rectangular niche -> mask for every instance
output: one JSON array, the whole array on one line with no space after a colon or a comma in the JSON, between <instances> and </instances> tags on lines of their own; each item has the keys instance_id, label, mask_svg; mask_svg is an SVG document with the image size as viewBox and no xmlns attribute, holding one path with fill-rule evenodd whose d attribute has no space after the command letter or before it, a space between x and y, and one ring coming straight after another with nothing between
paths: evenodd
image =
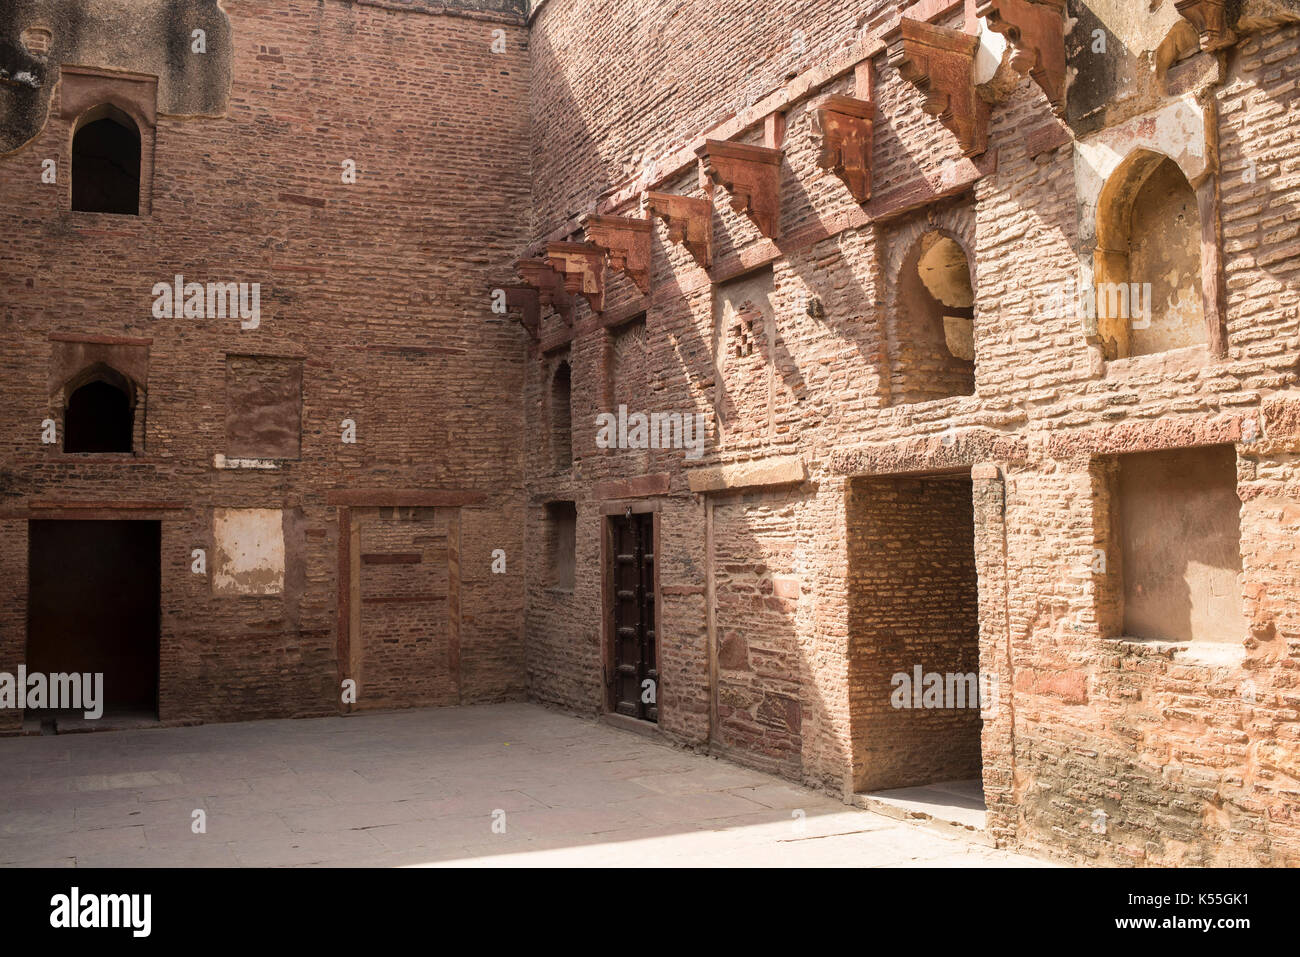
<instances>
[{"instance_id":1,"label":"rectangular niche","mask_svg":"<svg viewBox=\"0 0 1300 957\"><path fill-rule=\"evenodd\" d=\"M226 455L235 458L296 459L300 458L302 401L302 360L267 356L227 355L226 360Z\"/></svg>"},{"instance_id":2,"label":"rectangular niche","mask_svg":"<svg viewBox=\"0 0 1300 957\"><path fill-rule=\"evenodd\" d=\"M1240 500L1237 494L1236 451L1229 445L1119 455L1112 483L1112 542L1117 543L1122 567L1112 579L1116 588L1122 578L1122 611L1114 620L1122 623L1122 637L1180 642L1239 642L1246 634L1239 579L1242 568L1240 541Z\"/></svg>"},{"instance_id":3,"label":"rectangular niche","mask_svg":"<svg viewBox=\"0 0 1300 957\"><path fill-rule=\"evenodd\" d=\"M769 266L717 285L714 290L715 407L720 431L720 441L729 444L763 441L771 438L774 426L774 401L775 379L771 345L775 335L774 272Z\"/></svg>"},{"instance_id":4,"label":"rectangular niche","mask_svg":"<svg viewBox=\"0 0 1300 957\"><path fill-rule=\"evenodd\" d=\"M576 574L576 503L566 501L547 503L545 511L545 543L547 558L547 586L566 591L573 591Z\"/></svg>"}]
</instances>

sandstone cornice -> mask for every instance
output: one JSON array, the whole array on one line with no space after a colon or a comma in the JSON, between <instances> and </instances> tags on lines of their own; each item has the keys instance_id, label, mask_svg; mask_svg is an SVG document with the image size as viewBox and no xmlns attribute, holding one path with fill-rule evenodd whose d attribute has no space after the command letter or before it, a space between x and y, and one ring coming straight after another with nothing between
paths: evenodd
<instances>
[{"instance_id":1,"label":"sandstone cornice","mask_svg":"<svg viewBox=\"0 0 1300 957\"><path fill-rule=\"evenodd\" d=\"M604 251L611 269L624 273L645 295L650 293L651 225L650 220L620 216L598 215L593 214L584 220L583 225L587 238Z\"/></svg>"},{"instance_id":2,"label":"sandstone cornice","mask_svg":"<svg viewBox=\"0 0 1300 957\"><path fill-rule=\"evenodd\" d=\"M1202 51L1212 51L1231 46L1237 39L1236 32L1230 22L1228 6L1228 0L1176 0L1175 5L1177 12L1197 30Z\"/></svg>"},{"instance_id":3,"label":"sandstone cornice","mask_svg":"<svg viewBox=\"0 0 1300 957\"><path fill-rule=\"evenodd\" d=\"M565 288L563 277L543 258L528 258L519 260L515 264L516 270L526 284L537 290L539 305L550 306L564 318L567 323L572 324L572 302Z\"/></svg>"},{"instance_id":4,"label":"sandstone cornice","mask_svg":"<svg viewBox=\"0 0 1300 957\"><path fill-rule=\"evenodd\" d=\"M520 321L532 340L537 341L540 336L540 294L537 288L527 285L513 285L502 287L505 294L505 304L508 312L520 313L521 317Z\"/></svg>"},{"instance_id":5,"label":"sandstone cornice","mask_svg":"<svg viewBox=\"0 0 1300 957\"><path fill-rule=\"evenodd\" d=\"M977 15L985 19L990 29L1005 36L1014 51L1010 63L1019 75L1029 75L1045 94L1055 115L1065 115L1066 61L1064 41L1064 18L1066 14L1064 0L983 0L977 8Z\"/></svg>"},{"instance_id":6,"label":"sandstone cornice","mask_svg":"<svg viewBox=\"0 0 1300 957\"><path fill-rule=\"evenodd\" d=\"M547 245L546 254L547 261L562 276L565 291L571 294L583 294L594 312L603 312L604 282L604 251L592 242L552 242Z\"/></svg>"},{"instance_id":7,"label":"sandstone cornice","mask_svg":"<svg viewBox=\"0 0 1300 957\"><path fill-rule=\"evenodd\" d=\"M780 230L780 166L782 154L780 149L710 139L696 150L704 176L730 193L730 205L735 212L747 214L766 238L778 238Z\"/></svg>"},{"instance_id":8,"label":"sandstone cornice","mask_svg":"<svg viewBox=\"0 0 1300 957\"><path fill-rule=\"evenodd\" d=\"M818 166L833 173L842 180L858 203L866 202L871 197L871 187L874 103L843 95L833 94L824 97L818 102L816 113L821 134L821 146L817 160Z\"/></svg>"},{"instance_id":9,"label":"sandstone cornice","mask_svg":"<svg viewBox=\"0 0 1300 957\"><path fill-rule=\"evenodd\" d=\"M707 199L697 198L668 193L651 191L646 194L647 204L650 213L661 218L667 227L670 241L685 245L699 265L707 269L712 266L712 203Z\"/></svg>"},{"instance_id":10,"label":"sandstone cornice","mask_svg":"<svg viewBox=\"0 0 1300 957\"><path fill-rule=\"evenodd\" d=\"M979 46L979 37L905 17L884 36L889 64L924 95L923 111L935 117L955 135L965 157L981 154L987 149L991 106L978 95L973 78L974 57Z\"/></svg>"}]
</instances>

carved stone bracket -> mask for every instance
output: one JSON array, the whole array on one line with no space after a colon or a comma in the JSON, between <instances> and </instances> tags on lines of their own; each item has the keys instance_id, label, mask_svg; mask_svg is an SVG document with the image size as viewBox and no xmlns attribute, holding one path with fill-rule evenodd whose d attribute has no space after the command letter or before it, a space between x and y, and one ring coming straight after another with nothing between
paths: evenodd
<instances>
[{"instance_id":1,"label":"carved stone bracket","mask_svg":"<svg viewBox=\"0 0 1300 957\"><path fill-rule=\"evenodd\" d=\"M664 221L671 241L684 244L699 264L706 269L712 267L712 203L705 199L652 191L647 194L647 204L650 212Z\"/></svg>"},{"instance_id":2,"label":"carved stone bracket","mask_svg":"<svg viewBox=\"0 0 1300 957\"><path fill-rule=\"evenodd\" d=\"M977 94L973 73L974 58L979 45L978 37L903 16L895 27L884 35L889 64L924 94L923 111L935 117L956 136L964 156L980 155L987 149L990 105Z\"/></svg>"},{"instance_id":3,"label":"carved stone bracket","mask_svg":"<svg viewBox=\"0 0 1300 957\"><path fill-rule=\"evenodd\" d=\"M586 235L591 242L603 249L612 268L627 275L644 295L650 293L651 224L649 219L638 219L630 217L591 215L582 222Z\"/></svg>"},{"instance_id":4,"label":"carved stone bracket","mask_svg":"<svg viewBox=\"0 0 1300 957\"><path fill-rule=\"evenodd\" d=\"M1045 94L1055 115L1062 116L1065 109L1066 63L1064 35L1065 0L981 0L976 12L979 17L985 18L990 29L1006 37L1013 51L1011 66L1021 75L1029 75Z\"/></svg>"},{"instance_id":5,"label":"carved stone bracket","mask_svg":"<svg viewBox=\"0 0 1300 957\"><path fill-rule=\"evenodd\" d=\"M516 261L516 270L526 284L536 290L539 307L543 305L550 306L563 317L566 323L572 323L572 301L565 288L563 276L554 269L544 258L531 258ZM510 293L507 289L507 305L510 306Z\"/></svg>"},{"instance_id":6,"label":"carved stone bracket","mask_svg":"<svg viewBox=\"0 0 1300 957\"><path fill-rule=\"evenodd\" d=\"M594 243L584 242L552 242L547 245L546 254L547 261L563 276L565 290L571 294L580 293L586 298L593 311L603 312L604 278L604 251Z\"/></svg>"},{"instance_id":7,"label":"carved stone bracket","mask_svg":"<svg viewBox=\"0 0 1300 957\"><path fill-rule=\"evenodd\" d=\"M705 176L728 191L732 209L738 213L747 213L764 236L775 239L779 234L780 204L779 189L781 150L720 140L709 140L696 150Z\"/></svg>"},{"instance_id":8,"label":"carved stone bracket","mask_svg":"<svg viewBox=\"0 0 1300 957\"><path fill-rule=\"evenodd\" d=\"M507 313L518 313L521 317L520 322L534 342L540 338L540 295L537 289L529 285L513 285L501 287L505 295L505 304Z\"/></svg>"},{"instance_id":9,"label":"carved stone bracket","mask_svg":"<svg viewBox=\"0 0 1300 957\"><path fill-rule=\"evenodd\" d=\"M1175 7L1178 13L1195 27L1198 33L1202 51L1213 51L1232 45L1237 39L1229 14L1229 0L1175 0Z\"/></svg>"},{"instance_id":10,"label":"carved stone bracket","mask_svg":"<svg viewBox=\"0 0 1300 957\"><path fill-rule=\"evenodd\" d=\"M862 203L870 198L871 190L874 103L842 95L834 94L823 97L816 106L822 141L817 161L818 167L832 172L844 182L857 202Z\"/></svg>"}]
</instances>

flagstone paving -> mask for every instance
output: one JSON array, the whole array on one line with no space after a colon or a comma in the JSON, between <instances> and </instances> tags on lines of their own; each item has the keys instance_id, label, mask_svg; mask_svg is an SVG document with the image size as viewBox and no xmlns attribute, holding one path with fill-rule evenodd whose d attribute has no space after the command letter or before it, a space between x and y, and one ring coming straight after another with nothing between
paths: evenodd
<instances>
[{"instance_id":1,"label":"flagstone paving","mask_svg":"<svg viewBox=\"0 0 1300 957\"><path fill-rule=\"evenodd\" d=\"M673 749L650 738L531 704L515 703L324 718L0 739L0 866L535 866L1046 866L1043 862L848 806L831 797L721 760Z\"/></svg>"}]
</instances>

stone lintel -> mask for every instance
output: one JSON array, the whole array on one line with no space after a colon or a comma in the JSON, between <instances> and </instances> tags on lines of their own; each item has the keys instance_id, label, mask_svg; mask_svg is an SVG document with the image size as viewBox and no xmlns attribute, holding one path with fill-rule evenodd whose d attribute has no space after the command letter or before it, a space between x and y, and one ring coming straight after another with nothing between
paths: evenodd
<instances>
[{"instance_id":1,"label":"stone lintel","mask_svg":"<svg viewBox=\"0 0 1300 957\"><path fill-rule=\"evenodd\" d=\"M807 471L803 459L797 455L741 463L692 469L688 473L689 489L696 493L717 493L743 488L797 484L806 481Z\"/></svg>"},{"instance_id":2,"label":"stone lintel","mask_svg":"<svg viewBox=\"0 0 1300 957\"><path fill-rule=\"evenodd\" d=\"M649 474L622 479L611 480L596 484L592 491L593 497L600 500L647 497L668 494L672 474L666 472Z\"/></svg>"},{"instance_id":3,"label":"stone lintel","mask_svg":"<svg viewBox=\"0 0 1300 957\"><path fill-rule=\"evenodd\" d=\"M456 507L481 504L488 498L485 493L466 490L397 490L386 489L353 490L330 491L326 497L327 505L363 508L368 507Z\"/></svg>"}]
</instances>

